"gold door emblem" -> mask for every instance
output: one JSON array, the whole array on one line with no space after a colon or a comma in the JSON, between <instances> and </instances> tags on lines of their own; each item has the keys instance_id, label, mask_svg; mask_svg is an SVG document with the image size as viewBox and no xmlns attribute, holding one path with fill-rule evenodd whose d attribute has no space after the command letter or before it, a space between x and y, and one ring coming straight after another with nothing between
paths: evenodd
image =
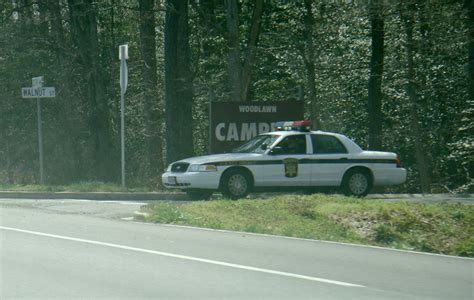
<instances>
[{"instance_id":1,"label":"gold door emblem","mask_svg":"<svg viewBox=\"0 0 474 300\"><path fill-rule=\"evenodd\" d=\"M289 178L293 178L298 176L298 159L292 158L287 158L283 160L285 169L285 176Z\"/></svg>"}]
</instances>

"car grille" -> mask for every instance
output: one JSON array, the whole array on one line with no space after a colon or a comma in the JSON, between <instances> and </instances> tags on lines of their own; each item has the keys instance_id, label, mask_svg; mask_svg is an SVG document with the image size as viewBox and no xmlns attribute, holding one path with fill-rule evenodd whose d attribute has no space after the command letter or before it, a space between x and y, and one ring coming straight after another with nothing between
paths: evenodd
<instances>
[{"instance_id":1,"label":"car grille","mask_svg":"<svg viewBox=\"0 0 474 300\"><path fill-rule=\"evenodd\" d=\"M173 172L179 173L183 173L187 171L189 164L190 163L176 163L172 165L171 170Z\"/></svg>"}]
</instances>

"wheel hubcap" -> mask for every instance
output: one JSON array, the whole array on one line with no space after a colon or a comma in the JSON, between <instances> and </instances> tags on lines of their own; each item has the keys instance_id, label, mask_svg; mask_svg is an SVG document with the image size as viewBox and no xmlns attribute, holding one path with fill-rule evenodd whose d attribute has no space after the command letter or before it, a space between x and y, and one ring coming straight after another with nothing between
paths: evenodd
<instances>
[{"instance_id":1,"label":"wheel hubcap","mask_svg":"<svg viewBox=\"0 0 474 300\"><path fill-rule=\"evenodd\" d=\"M241 195L245 193L247 189L247 181L245 177L239 174L234 174L236 175L232 175L229 179L228 186L229 190L232 195Z\"/></svg>"},{"instance_id":2,"label":"wheel hubcap","mask_svg":"<svg viewBox=\"0 0 474 300\"><path fill-rule=\"evenodd\" d=\"M368 186L368 182L367 178L363 174L357 173L353 175L352 175L349 180L349 185L350 191L354 194L358 195L363 194L366 190Z\"/></svg>"}]
</instances>

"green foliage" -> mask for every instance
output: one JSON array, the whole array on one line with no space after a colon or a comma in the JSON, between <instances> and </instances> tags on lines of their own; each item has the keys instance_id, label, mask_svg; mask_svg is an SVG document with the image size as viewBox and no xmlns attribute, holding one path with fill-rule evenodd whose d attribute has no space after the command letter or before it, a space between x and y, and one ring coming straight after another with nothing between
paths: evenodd
<instances>
[{"instance_id":1,"label":"green foliage","mask_svg":"<svg viewBox=\"0 0 474 300\"><path fill-rule=\"evenodd\" d=\"M160 203L158 204L154 204L152 208L157 213L150 217L148 219L154 222L160 223L177 224L183 219L183 215L182 214L176 206L170 204L164 203L165 204Z\"/></svg>"},{"instance_id":2,"label":"green foliage","mask_svg":"<svg viewBox=\"0 0 474 300\"><path fill-rule=\"evenodd\" d=\"M288 195L265 199L231 201L223 200L185 204L149 204L143 208L149 215L146 220L152 222L167 223L259 233L364 244L391 247L395 248L474 257L474 239L474 206L458 204L425 204L393 203L363 199L355 199L346 197L321 195L303 196Z\"/></svg>"},{"instance_id":3,"label":"green foliage","mask_svg":"<svg viewBox=\"0 0 474 300\"><path fill-rule=\"evenodd\" d=\"M373 228L374 232L374 241L384 244L389 244L397 240L398 236L394 230L390 227L386 225L378 225Z\"/></svg>"},{"instance_id":4,"label":"green foliage","mask_svg":"<svg viewBox=\"0 0 474 300\"><path fill-rule=\"evenodd\" d=\"M193 203L188 205L164 204L150 204L143 209L151 215L146 219L151 222L170 223L203 227L225 229L258 233L266 233L307 238L331 240L344 240L354 242L363 241L349 230L332 222L327 215L321 215L313 211L319 199L324 199L324 197L315 196L311 199L307 198L296 199L294 203L287 197L282 197L267 201L257 200L245 200L235 201L223 200ZM170 214L175 218L169 218Z\"/></svg>"},{"instance_id":5,"label":"green foliage","mask_svg":"<svg viewBox=\"0 0 474 300\"><path fill-rule=\"evenodd\" d=\"M458 245L455 250L460 256L473 257L474 257L474 238L472 237L471 237Z\"/></svg>"},{"instance_id":6,"label":"green foliage","mask_svg":"<svg viewBox=\"0 0 474 300\"><path fill-rule=\"evenodd\" d=\"M344 213L338 217L340 221L350 226L365 236L381 244L398 248L448 254L466 255L471 244L471 237L474 232L473 220L474 216L474 207L457 204L437 204L433 205L421 204L395 203L388 204L372 203L364 208L353 207L350 214Z\"/></svg>"}]
</instances>

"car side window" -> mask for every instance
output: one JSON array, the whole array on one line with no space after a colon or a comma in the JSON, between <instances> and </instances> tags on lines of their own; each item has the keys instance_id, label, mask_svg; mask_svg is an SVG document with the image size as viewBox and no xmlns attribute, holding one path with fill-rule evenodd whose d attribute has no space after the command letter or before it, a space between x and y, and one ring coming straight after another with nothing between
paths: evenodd
<instances>
[{"instance_id":1,"label":"car side window","mask_svg":"<svg viewBox=\"0 0 474 300\"><path fill-rule=\"evenodd\" d=\"M306 139L305 135L292 135L285 138L280 142L276 146L273 153L276 154L282 155L291 154L306 154Z\"/></svg>"},{"instance_id":2,"label":"car side window","mask_svg":"<svg viewBox=\"0 0 474 300\"><path fill-rule=\"evenodd\" d=\"M313 147L313 154L339 154L348 153L347 149L344 146L336 137L328 135L316 135L312 134L311 136Z\"/></svg>"}]
</instances>

